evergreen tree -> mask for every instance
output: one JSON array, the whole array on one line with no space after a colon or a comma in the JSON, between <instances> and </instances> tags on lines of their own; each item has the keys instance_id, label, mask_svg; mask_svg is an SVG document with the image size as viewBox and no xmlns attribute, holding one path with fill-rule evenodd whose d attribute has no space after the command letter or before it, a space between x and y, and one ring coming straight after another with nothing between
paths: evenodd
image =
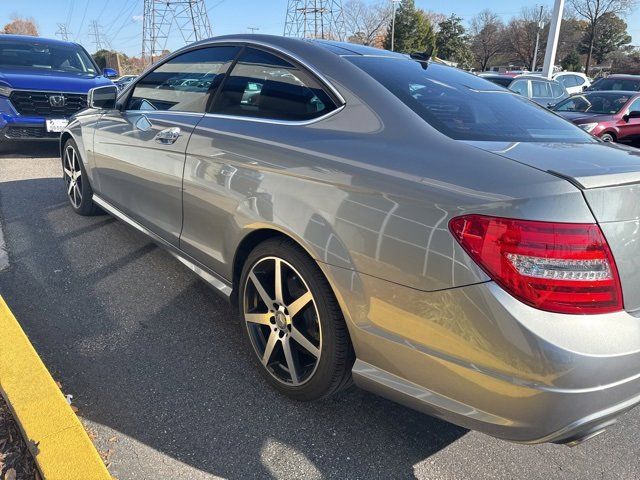
<instances>
[{"instance_id":1,"label":"evergreen tree","mask_svg":"<svg viewBox=\"0 0 640 480\"><path fill-rule=\"evenodd\" d=\"M469 40L466 34L465 28L462 24L462 19L453 13L450 17L440 23L436 41L436 49L440 58L450 61L458 63L460 67L469 67L473 57L470 49Z\"/></svg>"},{"instance_id":2,"label":"evergreen tree","mask_svg":"<svg viewBox=\"0 0 640 480\"><path fill-rule=\"evenodd\" d=\"M432 51L435 45L435 33L432 25L428 17L424 11L416 9L414 0L402 0L396 12L395 23L394 50L403 53L410 53ZM384 48L391 50L391 44L392 26L391 20L388 27L387 34L384 41Z\"/></svg>"},{"instance_id":3,"label":"evergreen tree","mask_svg":"<svg viewBox=\"0 0 640 480\"><path fill-rule=\"evenodd\" d=\"M582 62L580 56L577 51L574 50L567 55L562 61L561 63L563 70L567 71L571 71L578 72L582 71Z\"/></svg>"}]
</instances>

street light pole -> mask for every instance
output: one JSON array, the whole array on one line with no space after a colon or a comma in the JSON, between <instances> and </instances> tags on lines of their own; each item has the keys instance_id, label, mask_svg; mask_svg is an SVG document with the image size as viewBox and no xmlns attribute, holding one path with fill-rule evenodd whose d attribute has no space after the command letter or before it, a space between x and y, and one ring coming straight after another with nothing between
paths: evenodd
<instances>
[{"instance_id":1,"label":"street light pole","mask_svg":"<svg viewBox=\"0 0 640 480\"><path fill-rule=\"evenodd\" d=\"M393 9L392 18L392 22L391 43L391 51L394 51L395 28L396 9L397 5L402 0L392 0Z\"/></svg>"},{"instance_id":2,"label":"street light pole","mask_svg":"<svg viewBox=\"0 0 640 480\"><path fill-rule=\"evenodd\" d=\"M546 48L543 70L542 75L547 78L550 78L553 73L561 24L563 13L565 0L555 0Z\"/></svg>"},{"instance_id":3,"label":"street light pole","mask_svg":"<svg viewBox=\"0 0 640 480\"><path fill-rule=\"evenodd\" d=\"M536 40L533 60L532 67L531 65L532 72L536 72L537 59L539 44L540 32L543 27L542 17L543 13L543 6L540 6L540 12L539 16L538 27L536 36Z\"/></svg>"}]
</instances>

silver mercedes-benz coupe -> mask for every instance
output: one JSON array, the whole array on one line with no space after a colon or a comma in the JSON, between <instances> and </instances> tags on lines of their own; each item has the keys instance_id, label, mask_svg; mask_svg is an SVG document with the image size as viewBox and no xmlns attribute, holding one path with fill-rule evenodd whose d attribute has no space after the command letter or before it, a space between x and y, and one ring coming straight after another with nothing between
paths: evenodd
<instances>
[{"instance_id":1,"label":"silver mercedes-benz coupe","mask_svg":"<svg viewBox=\"0 0 640 480\"><path fill-rule=\"evenodd\" d=\"M602 431L640 401L640 151L603 143L558 116L484 79L424 59L343 43L253 35L218 37L188 46L160 61L118 94L114 86L97 88L89 93L89 108L78 114L61 136L62 173L72 209L84 216L105 211L150 236L237 306L246 328L248 347L268 382L285 395L304 401L326 397L354 384L434 416L511 441L577 443Z\"/></svg>"}]
</instances>

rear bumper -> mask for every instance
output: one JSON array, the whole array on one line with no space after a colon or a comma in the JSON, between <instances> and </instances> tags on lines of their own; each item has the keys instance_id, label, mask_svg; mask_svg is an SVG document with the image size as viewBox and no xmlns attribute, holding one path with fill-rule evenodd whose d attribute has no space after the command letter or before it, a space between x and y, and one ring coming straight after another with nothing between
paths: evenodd
<instances>
[{"instance_id":1,"label":"rear bumper","mask_svg":"<svg viewBox=\"0 0 640 480\"><path fill-rule=\"evenodd\" d=\"M612 424L618 416L640 403L640 319L626 312L584 316L555 314L534 309L518 301L492 282L436 292L423 292L362 275L355 281L351 272L323 265L334 286L347 317L357 359L353 369L354 380L357 385L410 407L456 424L507 440L522 443L558 442L571 444Z\"/></svg>"}]
</instances>

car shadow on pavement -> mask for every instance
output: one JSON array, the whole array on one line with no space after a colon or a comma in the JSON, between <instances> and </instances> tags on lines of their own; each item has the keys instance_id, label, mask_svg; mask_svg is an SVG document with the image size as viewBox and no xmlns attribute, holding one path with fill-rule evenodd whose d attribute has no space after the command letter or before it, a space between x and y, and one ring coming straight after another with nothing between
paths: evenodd
<instances>
[{"instance_id":1,"label":"car shadow on pavement","mask_svg":"<svg viewBox=\"0 0 640 480\"><path fill-rule=\"evenodd\" d=\"M27 142L13 141L0 141L0 158L9 156L12 158L41 158L60 157L60 149L59 140L43 140Z\"/></svg>"},{"instance_id":2,"label":"car shadow on pavement","mask_svg":"<svg viewBox=\"0 0 640 480\"><path fill-rule=\"evenodd\" d=\"M240 321L232 308L182 265L135 230L106 216L79 217L65 203L66 199L59 179L50 178L0 183L0 205L11 267L0 273L0 290L45 362L68 393L73 393L82 417L104 425L196 469L229 478L413 478L413 466L463 436L467 430L413 411L353 387L326 402L302 403L289 400L268 387L255 366ZM125 471L112 471L118 478L136 478ZM120 454L115 446L114 460Z\"/></svg>"}]
</instances>

